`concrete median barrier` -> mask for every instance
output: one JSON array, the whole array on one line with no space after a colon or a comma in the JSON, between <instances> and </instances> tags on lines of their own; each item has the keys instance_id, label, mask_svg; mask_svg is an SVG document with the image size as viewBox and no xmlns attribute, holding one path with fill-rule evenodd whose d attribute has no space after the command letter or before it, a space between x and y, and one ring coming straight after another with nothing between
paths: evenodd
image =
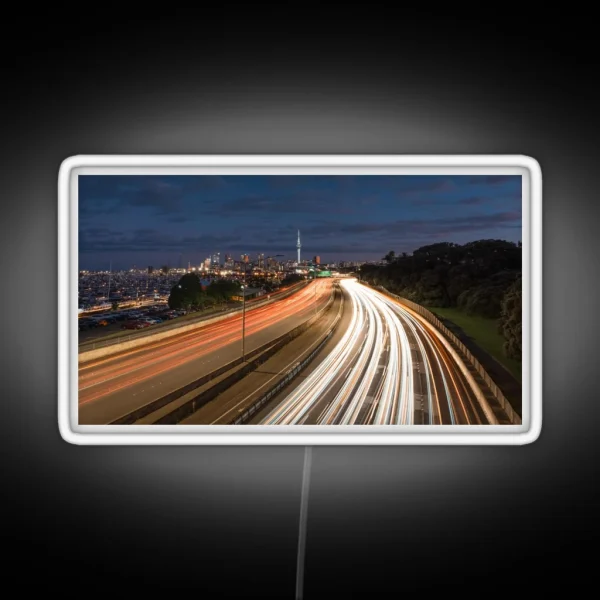
<instances>
[{"instance_id":1,"label":"concrete median barrier","mask_svg":"<svg viewBox=\"0 0 600 600\"><path fill-rule=\"evenodd\" d=\"M334 321L331 325L318 344L303 360L281 376L280 380L259 398L248 407L242 414L231 420L229 424L239 425L244 424L251 420L253 416L286 387L310 364L335 332L341 320L343 312L343 295L339 309Z\"/></svg>"}]
</instances>

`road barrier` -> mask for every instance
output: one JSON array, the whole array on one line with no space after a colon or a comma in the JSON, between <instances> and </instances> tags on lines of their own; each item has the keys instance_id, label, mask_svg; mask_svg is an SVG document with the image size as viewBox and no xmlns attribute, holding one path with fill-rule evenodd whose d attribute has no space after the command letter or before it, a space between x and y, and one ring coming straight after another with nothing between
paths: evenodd
<instances>
[{"instance_id":1,"label":"road barrier","mask_svg":"<svg viewBox=\"0 0 600 600\"><path fill-rule=\"evenodd\" d=\"M338 327L342 315L344 302L342 297L339 310L334 321L328 331L323 338L307 357L288 371L280 382L263 395L240 415L228 424L238 425L246 423L268 402L280 392L298 375L302 372L322 349Z\"/></svg>"},{"instance_id":2,"label":"road barrier","mask_svg":"<svg viewBox=\"0 0 600 600\"><path fill-rule=\"evenodd\" d=\"M406 306L419 314L443 333L471 364L483 379L493 396L497 400L512 424L522 424L521 418L514 410L501 390L491 378L487 372L481 364L462 342L432 313L424 307L407 299L392 293L382 286L372 286Z\"/></svg>"},{"instance_id":3,"label":"road barrier","mask_svg":"<svg viewBox=\"0 0 600 600\"><path fill-rule=\"evenodd\" d=\"M146 345L156 341L170 337L177 334L186 333L228 318L234 314L242 311L243 306L232 308L214 316L202 317L186 325L178 321L160 328L137 333L132 335L120 336L116 338L97 342L85 342L79 345L78 364L101 358ZM297 292L309 283L302 282L273 298L266 298L246 306L246 313L255 309L277 301L282 300Z\"/></svg>"},{"instance_id":4,"label":"road barrier","mask_svg":"<svg viewBox=\"0 0 600 600\"><path fill-rule=\"evenodd\" d=\"M112 425L121 425L132 424L141 419L177 400L214 379L246 362L243 368L238 370L208 390L189 400L155 422L155 424L176 424L196 411L259 366L278 351L290 341L305 331L330 309L335 299L335 288L326 305L306 321L288 332L246 354L246 361L240 357L218 369L197 379L191 383L126 414L110 423Z\"/></svg>"}]
</instances>

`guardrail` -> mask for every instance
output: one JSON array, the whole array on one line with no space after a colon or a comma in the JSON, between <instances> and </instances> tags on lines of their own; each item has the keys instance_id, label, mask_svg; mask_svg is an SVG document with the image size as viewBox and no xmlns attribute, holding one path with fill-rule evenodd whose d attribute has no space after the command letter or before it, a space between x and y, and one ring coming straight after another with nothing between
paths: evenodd
<instances>
[{"instance_id":1,"label":"guardrail","mask_svg":"<svg viewBox=\"0 0 600 600\"><path fill-rule=\"evenodd\" d=\"M332 293L326 305L306 321L288 332L246 354L245 362L240 357L184 386L135 410L128 413L111 422L111 425L133 424L138 420L164 407L223 374L246 362L246 366L217 384L217 385L196 397L191 399L170 413L157 420L155 424L176 424L200 408L256 368L279 350L290 341L305 331L329 309L333 303L335 294Z\"/></svg>"},{"instance_id":2,"label":"guardrail","mask_svg":"<svg viewBox=\"0 0 600 600\"><path fill-rule=\"evenodd\" d=\"M180 321L174 320L176 322L156 328L149 328L145 331L141 331L134 334L125 335L102 341L85 341L78 345L78 353L82 354L96 350L129 342L143 339L169 332L174 332L178 329L185 327L196 325L201 326L204 322L214 318L222 318L233 314L242 311L243 306L228 309L221 312L212 313L209 315L199 315L197 320ZM246 310L247 312L275 301L284 299L309 284L307 282L302 282L292 287L274 298L272 297L257 301L246 302Z\"/></svg>"},{"instance_id":3,"label":"guardrail","mask_svg":"<svg viewBox=\"0 0 600 600\"><path fill-rule=\"evenodd\" d=\"M293 380L301 371L305 369L327 342L336 330L342 315L344 302L343 295L337 315L329 330L318 344L305 359L288 371L282 380L249 407L240 415L229 423L236 425L246 423L270 400L275 396Z\"/></svg>"},{"instance_id":4,"label":"guardrail","mask_svg":"<svg viewBox=\"0 0 600 600\"><path fill-rule=\"evenodd\" d=\"M382 286L372 286L406 306L410 308L422 316L443 333L460 351L468 360L482 378L490 390L495 399L497 400L508 417L512 424L521 424L521 417L516 413L503 393L481 364L462 342L432 313L424 307L407 299L392 293Z\"/></svg>"}]
</instances>

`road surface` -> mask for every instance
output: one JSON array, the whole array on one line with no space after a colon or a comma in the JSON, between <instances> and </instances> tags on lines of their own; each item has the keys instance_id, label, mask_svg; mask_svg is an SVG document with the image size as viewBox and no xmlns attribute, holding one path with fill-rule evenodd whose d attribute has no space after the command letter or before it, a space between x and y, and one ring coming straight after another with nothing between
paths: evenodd
<instances>
[{"instance_id":1,"label":"road surface","mask_svg":"<svg viewBox=\"0 0 600 600\"><path fill-rule=\"evenodd\" d=\"M480 403L481 391L467 368L441 333L421 316L388 297L353 280L348 280L341 283L352 306L344 331L306 373L274 400L269 411L252 423L294 425L309 424L340 425L485 424L498 424L493 412L484 401Z\"/></svg>"},{"instance_id":2,"label":"road surface","mask_svg":"<svg viewBox=\"0 0 600 600\"><path fill-rule=\"evenodd\" d=\"M231 424L238 416L257 402L268 392L279 383L285 374L317 349L324 340L326 335L330 333L339 316L343 321L343 306L341 302L341 293L337 292L329 309L322 315L306 330L288 343L253 371L221 393L218 397L202 406L194 413L180 422L181 425L196 425L200 424L221 425Z\"/></svg>"},{"instance_id":3,"label":"road surface","mask_svg":"<svg viewBox=\"0 0 600 600\"><path fill-rule=\"evenodd\" d=\"M242 349L242 314L236 314L230 318L194 331L171 337L122 354L82 364L79 370L79 424L106 424L240 357ZM332 292L332 280L325 279L316 281L289 297L245 313L245 351L249 352L287 332L306 320L327 303Z\"/></svg>"}]
</instances>

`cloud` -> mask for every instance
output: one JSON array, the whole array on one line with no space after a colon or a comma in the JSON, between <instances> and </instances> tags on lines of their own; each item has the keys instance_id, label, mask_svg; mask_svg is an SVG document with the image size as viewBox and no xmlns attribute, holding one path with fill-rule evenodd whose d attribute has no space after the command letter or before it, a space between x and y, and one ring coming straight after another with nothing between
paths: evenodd
<instances>
[{"instance_id":1,"label":"cloud","mask_svg":"<svg viewBox=\"0 0 600 600\"><path fill-rule=\"evenodd\" d=\"M390 247L405 251L411 251L423 245L441 240L465 242L484 238L489 233L494 237L499 230L505 231L512 240L514 230L521 230L521 215L517 212L500 212L493 214L485 214L433 219L427 221L411 219L382 222L363 223L357 222L345 224L332 220L302 229L303 256L318 254L324 257L359 257L362 252L362 257L384 254ZM295 257L295 229L292 236L287 228L281 228L262 238L252 235L223 247L225 251L274 254L281 253L290 258Z\"/></svg>"},{"instance_id":2,"label":"cloud","mask_svg":"<svg viewBox=\"0 0 600 600\"><path fill-rule=\"evenodd\" d=\"M168 233L163 233L154 229L144 228L129 232L112 231L101 228L88 228L80 230L79 241L79 249L81 254L101 252L119 253L126 252L175 251L179 252L202 249L222 247L238 240L238 236L230 235L219 235L179 236Z\"/></svg>"},{"instance_id":3,"label":"cloud","mask_svg":"<svg viewBox=\"0 0 600 600\"><path fill-rule=\"evenodd\" d=\"M229 217L244 214L252 214L263 211L267 214L277 215L282 213L295 214L351 214L355 212L347 203L343 197L337 197L321 190L309 190L285 195L276 195L258 194L246 195L227 202L212 202L204 209L207 214Z\"/></svg>"},{"instance_id":4,"label":"cloud","mask_svg":"<svg viewBox=\"0 0 600 600\"><path fill-rule=\"evenodd\" d=\"M369 196L364 198L360 200L360 204L364 206L368 206L372 205L377 204L379 200L378 198L373 196Z\"/></svg>"},{"instance_id":5,"label":"cloud","mask_svg":"<svg viewBox=\"0 0 600 600\"><path fill-rule=\"evenodd\" d=\"M424 197L420 197L416 198L410 202L410 206L425 206L442 205L446 205L449 203L447 198L444 197L426 196Z\"/></svg>"},{"instance_id":6,"label":"cloud","mask_svg":"<svg viewBox=\"0 0 600 600\"><path fill-rule=\"evenodd\" d=\"M480 176L470 176L468 179L468 183L478 185L498 185L500 184L521 182L521 176L509 175L484 175Z\"/></svg>"},{"instance_id":7,"label":"cloud","mask_svg":"<svg viewBox=\"0 0 600 600\"><path fill-rule=\"evenodd\" d=\"M305 233L318 237L342 234L352 234L357 235L364 234L381 233L393 235L399 235L414 232L422 232L430 234L439 233L447 233L482 230L512 225L521 220L521 214L517 212L501 212L501 213L474 215L425 220L419 219L398 220L389 222L344 224L339 224L331 222L308 229Z\"/></svg>"},{"instance_id":8,"label":"cloud","mask_svg":"<svg viewBox=\"0 0 600 600\"><path fill-rule=\"evenodd\" d=\"M477 205L481 204L485 202L485 199L481 197L477 196L471 196L473 197L468 197L460 200L456 203L466 205Z\"/></svg>"},{"instance_id":9,"label":"cloud","mask_svg":"<svg viewBox=\"0 0 600 600\"><path fill-rule=\"evenodd\" d=\"M154 216L180 215L184 210L183 200L191 195L204 193L221 192L231 186L223 177L217 176L93 176L79 176L79 201L80 215L84 219L100 215L120 213L129 208L148 208Z\"/></svg>"}]
</instances>

